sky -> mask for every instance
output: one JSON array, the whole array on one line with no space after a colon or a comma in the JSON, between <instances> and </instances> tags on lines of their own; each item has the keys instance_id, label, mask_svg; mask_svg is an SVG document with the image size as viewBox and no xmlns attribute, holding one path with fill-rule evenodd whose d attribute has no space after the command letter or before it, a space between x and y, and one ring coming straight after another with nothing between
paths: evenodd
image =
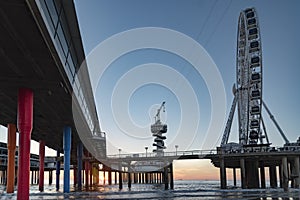
<instances>
[{"instance_id":1,"label":"sky","mask_svg":"<svg viewBox=\"0 0 300 200\"><path fill-rule=\"evenodd\" d=\"M101 129L107 133L108 140L116 148L109 148L114 155L120 147L124 152L143 152L145 146L151 146L152 137L150 131L150 124L154 123L154 115L162 101L166 101L166 113L160 113L168 126L166 145L173 144L166 148L171 151L175 150L174 139L181 150L202 149L209 149L219 145L224 127L233 98L232 91L232 86L235 81L236 44L238 16L241 10L250 7L256 7L261 30L263 57L263 98L286 134L289 140L294 141L298 138L300 130L297 124L299 120L299 93L297 89L299 82L298 75L300 71L297 60L299 49L300 39L296 36L299 29L297 21L299 15L298 8L300 3L296 1L206 1L199 0L193 1L117 1L91 0L85 1L77 0L75 1L83 43L86 55L96 54L99 60L109 56L113 50L107 50L98 55L97 51L102 44L118 34L148 27L161 28L177 31L196 41L210 56L220 73L225 92L225 113L216 111L221 125L221 130L214 132L214 128L208 131L213 121L212 112L214 106L212 100L212 94L202 73L198 71L185 59L173 52L169 52L161 48L139 48L116 56L116 59L110 62L109 66L101 66L101 62L89 72L93 74L100 68L106 68L94 87L95 96ZM283 140L274 127L266 113L264 115L269 137L274 146L283 145ZM197 106L190 109L185 105L186 99L182 99L182 93L192 99L195 94ZM229 141L237 141L237 122L235 119ZM183 139L182 136L190 138L189 144L181 144L176 138ZM110 48L122 48L122 44L129 45L123 39L120 44L116 44ZM186 53L197 58L197 51L192 49ZM151 30L146 30L144 40L151 36ZM193 90L194 94L182 91L179 95L179 90L188 90ZM178 48L182 47L180 41L174 41ZM191 111L185 116L184 109ZM202 59L199 54L199 61L201 66ZM181 130L182 125L187 129Z\"/></svg>"},{"instance_id":2,"label":"sky","mask_svg":"<svg viewBox=\"0 0 300 200\"><path fill-rule=\"evenodd\" d=\"M299 14L300 2L296 0L267 0L263 1L249 0L162 0L75 0L75 4L84 48L91 77L101 130L106 132L108 154L117 154L119 149L124 153L145 152L145 146L149 147L148 152L152 152L153 138L150 131L150 125L154 123L154 116L162 102L166 100L166 111L161 113L162 122L168 125L165 143L168 151L175 151L175 145L179 146L177 151L204 149L215 149L220 143L233 98L231 86L235 83L237 26L240 11L249 7L255 7L258 14L262 41L263 71L263 98L290 141L296 141L299 136L300 130L298 125L300 109L298 105L300 98L298 87L300 83L299 75L300 71L298 58L300 50L299 26L300 12ZM176 161L174 167L177 178L194 179L217 178L216 168L212 167L210 161L195 160L193 161ZM264 111L263 116L266 124L270 142L275 146L280 146L285 143ZM229 141L238 142L236 113L233 123ZM210 170L203 174L208 165Z\"/></svg>"},{"instance_id":3,"label":"sky","mask_svg":"<svg viewBox=\"0 0 300 200\"><path fill-rule=\"evenodd\" d=\"M104 0L75 0L76 7L84 48L88 61L101 129L106 132L108 145L108 154L117 154L119 149L124 153L145 152L145 146L149 147L148 152L153 150L152 144L153 138L150 131L150 125L154 123L154 115L162 102L166 100L166 112L161 113L162 121L168 125L168 130L165 143L167 147L166 151L175 151L175 145L179 146L177 151L200 149L213 149L220 144L224 128L233 98L232 91L232 86L235 82L237 25L240 11L249 7L255 7L258 14L262 41L263 67L263 98L290 141L296 141L299 135L300 130L298 125L300 109L298 105L300 98L297 87L300 83L298 76L300 70L298 61L300 42L298 35L300 28L297 21L300 17L298 10L300 6L299 1L258 1L214 0L210 1L200 0L178 1L170 0L163 1L153 0L144 1L130 0L126 1L116 0L112 1ZM280 146L285 143L265 112L263 113L268 133L272 145ZM192 176L188 171L192 172L192 166L206 166L208 162L198 161L191 161L188 165L180 162L176 163L178 173L184 169L190 169L185 173L185 177ZM161 36L166 29L172 31L192 40L206 52L197 51L197 47L191 46L185 47L188 40L175 39L172 34L168 32L169 38ZM212 59L207 61L215 65L218 72L208 75L203 72L210 65L206 62L205 52ZM229 141L238 142L237 121L235 116ZM210 86L220 80L222 84L217 87ZM153 29L161 31L156 38ZM200 67L194 65L190 60L195 60ZM184 51L183 56L178 53L177 49ZM149 37L154 41L148 46ZM219 95L219 101L213 99ZM108 63L103 62L107 57ZM136 46L132 43L141 43Z\"/></svg>"}]
</instances>

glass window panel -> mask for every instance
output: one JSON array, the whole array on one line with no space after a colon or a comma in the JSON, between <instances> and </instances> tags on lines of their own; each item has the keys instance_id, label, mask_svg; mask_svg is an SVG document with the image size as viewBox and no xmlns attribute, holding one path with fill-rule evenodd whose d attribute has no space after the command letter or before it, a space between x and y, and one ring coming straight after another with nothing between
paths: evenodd
<instances>
[{"instance_id":1,"label":"glass window panel","mask_svg":"<svg viewBox=\"0 0 300 200\"><path fill-rule=\"evenodd\" d=\"M79 68L77 59L76 54L76 53L73 46L71 44L70 49L71 57L73 61L75 69Z\"/></svg>"},{"instance_id":2,"label":"glass window panel","mask_svg":"<svg viewBox=\"0 0 300 200\"><path fill-rule=\"evenodd\" d=\"M55 40L54 44L56 48L56 49L61 61L61 63L66 63L64 61L65 59L62 47L61 47L59 38L58 37L54 37L56 38L53 40Z\"/></svg>"},{"instance_id":3,"label":"glass window panel","mask_svg":"<svg viewBox=\"0 0 300 200\"><path fill-rule=\"evenodd\" d=\"M58 18L58 13L53 1L54 0L45 0L45 2L49 11L49 12L54 24L57 24Z\"/></svg>"},{"instance_id":4,"label":"glass window panel","mask_svg":"<svg viewBox=\"0 0 300 200\"><path fill-rule=\"evenodd\" d=\"M66 57L68 50L68 46L64 35L63 30L60 23L59 22L57 29L57 34L60 40L61 45L64 52L64 56Z\"/></svg>"},{"instance_id":5,"label":"glass window panel","mask_svg":"<svg viewBox=\"0 0 300 200\"><path fill-rule=\"evenodd\" d=\"M73 81L73 75L68 64L68 62L65 66L65 68L64 68L66 72L70 83L74 82Z\"/></svg>"},{"instance_id":6,"label":"glass window panel","mask_svg":"<svg viewBox=\"0 0 300 200\"><path fill-rule=\"evenodd\" d=\"M69 32L69 28L68 24L66 20L65 13L62 11L60 14L60 22L63 29L64 33L67 43L68 44L70 44L71 38L71 36Z\"/></svg>"},{"instance_id":7,"label":"glass window panel","mask_svg":"<svg viewBox=\"0 0 300 200\"><path fill-rule=\"evenodd\" d=\"M72 59L71 55L69 53L67 60L68 64L69 63L71 70L73 73L74 75L75 73L75 66Z\"/></svg>"},{"instance_id":8,"label":"glass window panel","mask_svg":"<svg viewBox=\"0 0 300 200\"><path fill-rule=\"evenodd\" d=\"M44 0L40 1L36 0L37 5L42 16L44 20L48 30L51 36L54 37L54 31L55 33L54 29L55 30L53 25L51 17L45 2Z\"/></svg>"}]
</instances>

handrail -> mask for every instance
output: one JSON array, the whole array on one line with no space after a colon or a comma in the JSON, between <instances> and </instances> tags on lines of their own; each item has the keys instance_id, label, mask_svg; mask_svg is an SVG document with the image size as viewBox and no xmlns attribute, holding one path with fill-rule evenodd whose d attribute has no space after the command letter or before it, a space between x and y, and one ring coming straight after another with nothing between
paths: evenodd
<instances>
[{"instance_id":1,"label":"handrail","mask_svg":"<svg viewBox=\"0 0 300 200\"><path fill-rule=\"evenodd\" d=\"M216 148L211 150L196 150L180 151L164 152L160 155L158 156L163 157L177 157L184 156L197 155L199 156L216 154L217 152ZM139 153L123 154L119 154L109 155L106 157L110 159L125 158L143 158L147 157L151 158L158 157L157 153L153 153L149 152L151 153Z\"/></svg>"}]
</instances>

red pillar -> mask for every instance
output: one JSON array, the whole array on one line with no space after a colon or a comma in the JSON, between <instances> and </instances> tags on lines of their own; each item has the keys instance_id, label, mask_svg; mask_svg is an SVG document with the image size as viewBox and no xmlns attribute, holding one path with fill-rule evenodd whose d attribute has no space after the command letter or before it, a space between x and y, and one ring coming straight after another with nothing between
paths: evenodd
<instances>
[{"instance_id":1,"label":"red pillar","mask_svg":"<svg viewBox=\"0 0 300 200\"><path fill-rule=\"evenodd\" d=\"M8 156L7 175L7 189L6 187L7 193L13 193L14 191L15 173L15 159L16 141L16 126L13 124L8 124L8 139L7 144L8 152Z\"/></svg>"},{"instance_id":2,"label":"red pillar","mask_svg":"<svg viewBox=\"0 0 300 200\"><path fill-rule=\"evenodd\" d=\"M40 169L39 178L39 191L41 191L41 193L44 189L44 166L45 150L45 142L41 140L40 139L39 146L40 144L39 149L39 171Z\"/></svg>"},{"instance_id":3,"label":"red pillar","mask_svg":"<svg viewBox=\"0 0 300 200\"><path fill-rule=\"evenodd\" d=\"M29 200L29 184L30 162L30 146L31 134L33 122L33 94L32 90L28 89L20 89L18 96L18 120L19 142L19 146L18 159L19 157L18 166L18 183L17 200Z\"/></svg>"}]
</instances>

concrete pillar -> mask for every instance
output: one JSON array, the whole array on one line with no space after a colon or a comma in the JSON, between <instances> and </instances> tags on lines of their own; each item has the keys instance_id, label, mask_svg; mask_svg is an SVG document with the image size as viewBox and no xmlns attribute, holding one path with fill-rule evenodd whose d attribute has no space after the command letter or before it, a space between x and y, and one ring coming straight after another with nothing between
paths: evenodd
<instances>
[{"instance_id":1,"label":"concrete pillar","mask_svg":"<svg viewBox=\"0 0 300 200\"><path fill-rule=\"evenodd\" d=\"M226 173L226 169L224 161L224 158L220 158L220 175L221 185L221 189L226 189L227 187Z\"/></svg>"},{"instance_id":2,"label":"concrete pillar","mask_svg":"<svg viewBox=\"0 0 300 200\"><path fill-rule=\"evenodd\" d=\"M99 170L98 165L92 165L93 177L93 183L96 185L100 184L99 183ZM104 176L103 184L105 184L105 171L103 171L103 178Z\"/></svg>"},{"instance_id":3,"label":"concrete pillar","mask_svg":"<svg viewBox=\"0 0 300 200\"><path fill-rule=\"evenodd\" d=\"M7 180L7 185L6 189L7 193L13 193L14 191L15 172L15 159L16 141L16 126L13 124L8 124L8 132L7 143L8 155L7 174L8 179Z\"/></svg>"},{"instance_id":4,"label":"concrete pillar","mask_svg":"<svg viewBox=\"0 0 300 200\"><path fill-rule=\"evenodd\" d=\"M258 161L256 160L248 160L250 161L246 161L246 172L247 188L259 188L259 182L258 165Z\"/></svg>"},{"instance_id":5,"label":"concrete pillar","mask_svg":"<svg viewBox=\"0 0 300 200\"><path fill-rule=\"evenodd\" d=\"M266 188L265 173L264 164L265 163L261 162L260 167L260 178L261 182L260 180L261 184L261 188Z\"/></svg>"},{"instance_id":6,"label":"concrete pillar","mask_svg":"<svg viewBox=\"0 0 300 200\"><path fill-rule=\"evenodd\" d=\"M131 179L131 175L130 171L127 173L128 177L128 188L131 189L131 181L132 183Z\"/></svg>"},{"instance_id":7,"label":"concrete pillar","mask_svg":"<svg viewBox=\"0 0 300 200\"><path fill-rule=\"evenodd\" d=\"M44 189L44 166L45 150L45 142L41 140L39 142L39 172L40 170L39 177L39 191L41 191L41 193Z\"/></svg>"},{"instance_id":8,"label":"concrete pillar","mask_svg":"<svg viewBox=\"0 0 300 200\"><path fill-rule=\"evenodd\" d=\"M173 164L171 161L169 168L170 166L170 189L174 189L174 184L173 171Z\"/></svg>"},{"instance_id":9,"label":"concrete pillar","mask_svg":"<svg viewBox=\"0 0 300 200\"><path fill-rule=\"evenodd\" d=\"M119 174L119 190L122 190L123 186L122 185L122 172L120 169Z\"/></svg>"},{"instance_id":10,"label":"concrete pillar","mask_svg":"<svg viewBox=\"0 0 300 200\"><path fill-rule=\"evenodd\" d=\"M146 184L150 183L149 182L148 178L149 180L149 173L147 171L145 179Z\"/></svg>"},{"instance_id":11,"label":"concrete pillar","mask_svg":"<svg viewBox=\"0 0 300 200\"><path fill-rule=\"evenodd\" d=\"M56 169L56 191L59 191L60 179L60 154L59 150L57 150L57 154Z\"/></svg>"},{"instance_id":12,"label":"concrete pillar","mask_svg":"<svg viewBox=\"0 0 300 200\"><path fill-rule=\"evenodd\" d=\"M77 177L78 174L77 171L78 170L76 165L73 165L73 181L74 187L76 187L78 178Z\"/></svg>"},{"instance_id":13,"label":"concrete pillar","mask_svg":"<svg viewBox=\"0 0 300 200\"><path fill-rule=\"evenodd\" d=\"M237 186L236 181L236 168L233 168L233 177L234 187L236 187Z\"/></svg>"},{"instance_id":14,"label":"concrete pillar","mask_svg":"<svg viewBox=\"0 0 300 200\"><path fill-rule=\"evenodd\" d=\"M294 170L295 168L293 175L294 173L294 186L295 188L299 188L300 182L300 176L299 161L299 157L295 157L294 160Z\"/></svg>"},{"instance_id":15,"label":"concrete pillar","mask_svg":"<svg viewBox=\"0 0 300 200\"><path fill-rule=\"evenodd\" d=\"M168 172L168 166L165 166L164 169L164 180L165 190L168 190L169 188Z\"/></svg>"},{"instance_id":16,"label":"concrete pillar","mask_svg":"<svg viewBox=\"0 0 300 200\"><path fill-rule=\"evenodd\" d=\"M288 168L287 157L283 157L282 160L282 182L284 191L288 191L288 179L289 181L288 177L289 179L288 174Z\"/></svg>"},{"instance_id":17,"label":"concrete pillar","mask_svg":"<svg viewBox=\"0 0 300 200\"><path fill-rule=\"evenodd\" d=\"M77 167L78 165L77 174L77 180L78 190L81 190L82 188L82 158L83 150L83 146L81 142L80 141L77 145Z\"/></svg>"},{"instance_id":18,"label":"concrete pillar","mask_svg":"<svg viewBox=\"0 0 300 200\"><path fill-rule=\"evenodd\" d=\"M19 158L18 165L18 183L17 200L29 200L29 189L30 157L30 147L31 135L33 124L33 94L32 90L28 89L20 89L18 95L18 119L19 143L18 160Z\"/></svg>"},{"instance_id":19,"label":"concrete pillar","mask_svg":"<svg viewBox=\"0 0 300 200\"><path fill-rule=\"evenodd\" d=\"M64 155L64 188L63 192L65 193L69 193L70 191L70 161L71 143L71 127L67 126L65 126L64 129L63 141Z\"/></svg>"},{"instance_id":20,"label":"concrete pillar","mask_svg":"<svg viewBox=\"0 0 300 200\"><path fill-rule=\"evenodd\" d=\"M112 172L110 168L108 171L108 184L111 185L112 185Z\"/></svg>"},{"instance_id":21,"label":"concrete pillar","mask_svg":"<svg viewBox=\"0 0 300 200\"><path fill-rule=\"evenodd\" d=\"M246 187L246 176L245 163L245 159L243 158L240 159L240 163L241 171L240 169L241 177L241 186L244 190Z\"/></svg>"},{"instance_id":22,"label":"concrete pillar","mask_svg":"<svg viewBox=\"0 0 300 200\"><path fill-rule=\"evenodd\" d=\"M272 188L276 188L277 186L277 181L276 170L276 166L273 165L269 167L270 184L271 189Z\"/></svg>"},{"instance_id":23,"label":"concrete pillar","mask_svg":"<svg viewBox=\"0 0 300 200\"><path fill-rule=\"evenodd\" d=\"M136 185L137 181L137 173L133 173L133 181Z\"/></svg>"},{"instance_id":24,"label":"concrete pillar","mask_svg":"<svg viewBox=\"0 0 300 200\"><path fill-rule=\"evenodd\" d=\"M52 173L53 173L51 169L49 172L49 185L52 185L53 176Z\"/></svg>"},{"instance_id":25,"label":"concrete pillar","mask_svg":"<svg viewBox=\"0 0 300 200\"><path fill-rule=\"evenodd\" d=\"M117 171L114 172L115 176L114 180L115 182L115 186L117 183Z\"/></svg>"},{"instance_id":26,"label":"concrete pillar","mask_svg":"<svg viewBox=\"0 0 300 200\"><path fill-rule=\"evenodd\" d=\"M37 173L36 178L37 179L36 183L38 186L39 182L39 174L40 174L38 170L35 172Z\"/></svg>"}]
</instances>

